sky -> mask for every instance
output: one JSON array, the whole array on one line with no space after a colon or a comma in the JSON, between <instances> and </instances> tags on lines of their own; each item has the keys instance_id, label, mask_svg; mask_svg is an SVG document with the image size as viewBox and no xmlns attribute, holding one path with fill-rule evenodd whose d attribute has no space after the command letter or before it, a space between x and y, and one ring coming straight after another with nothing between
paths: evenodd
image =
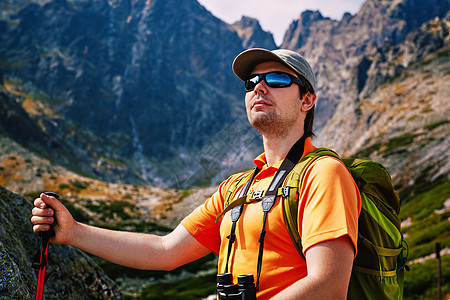
<instances>
[{"instance_id":1,"label":"sky","mask_svg":"<svg viewBox=\"0 0 450 300\"><path fill-rule=\"evenodd\" d=\"M345 12L349 12L353 15L358 12L365 0L199 0L197 1L215 16L225 22L231 24L241 19L242 15L258 19L263 30L271 32L277 45L281 44L285 32L293 21L299 19L302 11L309 10L319 10L324 17L328 17L336 20L340 20Z\"/></svg>"}]
</instances>

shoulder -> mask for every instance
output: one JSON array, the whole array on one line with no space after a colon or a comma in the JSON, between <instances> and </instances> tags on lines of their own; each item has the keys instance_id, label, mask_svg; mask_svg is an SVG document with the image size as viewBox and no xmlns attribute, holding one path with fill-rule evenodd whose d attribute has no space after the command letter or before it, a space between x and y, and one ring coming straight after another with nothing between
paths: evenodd
<instances>
[{"instance_id":1,"label":"shoulder","mask_svg":"<svg viewBox=\"0 0 450 300\"><path fill-rule=\"evenodd\" d=\"M347 169L342 161L337 158L330 156L323 156L315 160L311 165L311 169L315 169L317 171L332 171L347 170Z\"/></svg>"},{"instance_id":2,"label":"shoulder","mask_svg":"<svg viewBox=\"0 0 450 300\"><path fill-rule=\"evenodd\" d=\"M219 189L219 193L224 196L228 190L232 189L232 188L236 189L237 187L238 186L234 186L250 175L253 171L253 168L252 170L248 170L244 172L240 172L232 175L230 176L224 181L220 184Z\"/></svg>"},{"instance_id":3,"label":"shoulder","mask_svg":"<svg viewBox=\"0 0 450 300\"><path fill-rule=\"evenodd\" d=\"M308 169L306 175L305 179L313 181L319 181L323 183L329 183L346 182L353 185L354 181L349 171L342 161L337 158L329 156L323 156L314 161Z\"/></svg>"},{"instance_id":4,"label":"shoulder","mask_svg":"<svg viewBox=\"0 0 450 300\"><path fill-rule=\"evenodd\" d=\"M332 156L325 155L323 156L318 158L312 165L313 167L320 168L346 168L344 164L341 160L337 158Z\"/></svg>"}]
</instances>

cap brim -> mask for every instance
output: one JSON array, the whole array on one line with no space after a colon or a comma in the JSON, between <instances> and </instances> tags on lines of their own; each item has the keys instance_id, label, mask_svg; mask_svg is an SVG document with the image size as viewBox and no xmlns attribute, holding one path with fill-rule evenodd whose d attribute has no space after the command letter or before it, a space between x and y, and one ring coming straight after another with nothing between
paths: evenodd
<instances>
[{"instance_id":1,"label":"cap brim","mask_svg":"<svg viewBox=\"0 0 450 300\"><path fill-rule=\"evenodd\" d=\"M244 81L250 78L251 73L256 66L262 62L273 61L279 62L285 65L289 68L294 70L297 73L293 67L288 64L282 59L278 56L272 52L268 50L259 48L253 48L245 51L238 55L235 59L232 66L233 70L237 77Z\"/></svg>"}]
</instances>

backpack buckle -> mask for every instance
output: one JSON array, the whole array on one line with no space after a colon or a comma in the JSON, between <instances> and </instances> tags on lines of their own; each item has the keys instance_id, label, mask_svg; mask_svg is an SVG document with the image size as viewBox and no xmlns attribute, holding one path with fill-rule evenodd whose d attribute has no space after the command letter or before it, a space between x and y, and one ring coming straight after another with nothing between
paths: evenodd
<instances>
[{"instance_id":1,"label":"backpack buckle","mask_svg":"<svg viewBox=\"0 0 450 300\"><path fill-rule=\"evenodd\" d=\"M250 200L261 199L263 195L264 191L264 190L260 191L254 191L254 193L253 193L251 198L250 199Z\"/></svg>"},{"instance_id":2,"label":"backpack buckle","mask_svg":"<svg viewBox=\"0 0 450 300\"><path fill-rule=\"evenodd\" d=\"M282 190L282 197L288 197L290 192L290 187L283 187Z\"/></svg>"}]
</instances>

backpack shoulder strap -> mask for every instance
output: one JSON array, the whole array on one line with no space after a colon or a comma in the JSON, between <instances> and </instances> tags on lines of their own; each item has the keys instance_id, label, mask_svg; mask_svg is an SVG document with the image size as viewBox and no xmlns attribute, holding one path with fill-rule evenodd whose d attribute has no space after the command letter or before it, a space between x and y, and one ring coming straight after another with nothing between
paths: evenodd
<instances>
[{"instance_id":1,"label":"backpack shoulder strap","mask_svg":"<svg viewBox=\"0 0 450 300\"><path fill-rule=\"evenodd\" d=\"M224 203L224 211L233 201L234 197L237 190L237 189L241 183L241 182L245 182L253 173L254 169L241 173L237 177L229 187L225 196Z\"/></svg>"},{"instance_id":2,"label":"backpack shoulder strap","mask_svg":"<svg viewBox=\"0 0 450 300\"><path fill-rule=\"evenodd\" d=\"M323 156L331 156L340 159L338 155L332 150L325 148L319 148L307 154L307 155L300 160L286 180L286 186L289 190L289 193L286 193L282 200L283 204L283 213L287 229L295 247L302 258L304 258L302 250L301 238L298 229L298 212L299 190L307 170L315 160Z\"/></svg>"}]
</instances>

